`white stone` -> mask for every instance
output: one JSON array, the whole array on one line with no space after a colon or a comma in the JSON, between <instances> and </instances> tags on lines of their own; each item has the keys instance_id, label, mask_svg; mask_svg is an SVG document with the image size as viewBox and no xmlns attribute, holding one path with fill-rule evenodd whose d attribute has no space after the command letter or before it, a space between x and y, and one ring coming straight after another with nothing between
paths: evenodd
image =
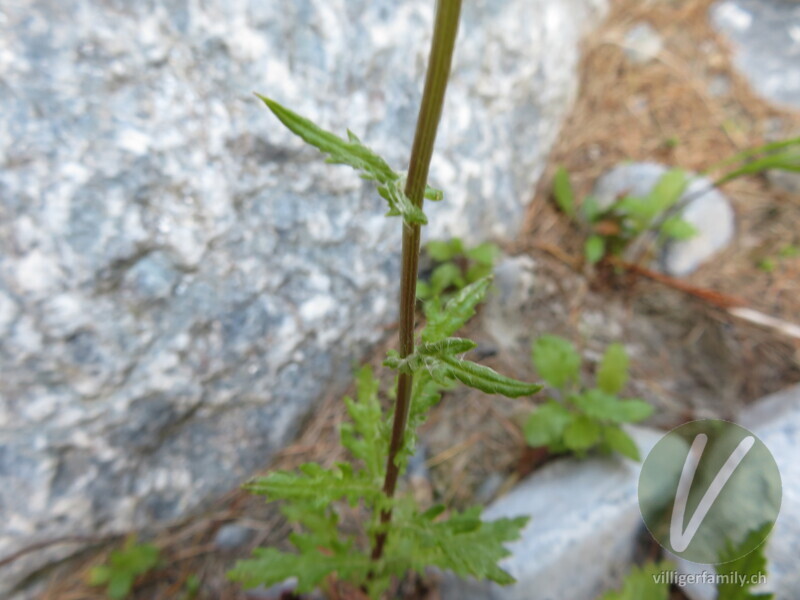
<instances>
[{"instance_id":1,"label":"white stone","mask_svg":"<svg viewBox=\"0 0 800 600\"><path fill-rule=\"evenodd\" d=\"M594 457L583 460L565 457L545 466L527 478L506 496L499 499L486 510L484 518L488 520L504 517L529 516L530 520L519 541L507 545L512 554L500 563L516 579L517 583L507 587L461 579L445 573L441 590L442 600L595 600L602 593L617 586L629 569L636 538L644 526L638 504L638 480L641 464L627 459ZM663 432L632 426L629 430L644 457L663 436Z\"/></svg>"}]
</instances>

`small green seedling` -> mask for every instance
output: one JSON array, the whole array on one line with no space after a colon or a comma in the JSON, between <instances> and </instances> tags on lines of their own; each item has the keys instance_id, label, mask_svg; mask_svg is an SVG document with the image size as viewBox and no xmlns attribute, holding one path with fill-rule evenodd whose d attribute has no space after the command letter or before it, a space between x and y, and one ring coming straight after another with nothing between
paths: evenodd
<instances>
[{"instance_id":1,"label":"small green seedling","mask_svg":"<svg viewBox=\"0 0 800 600\"><path fill-rule=\"evenodd\" d=\"M660 563L650 563L640 567L634 567L627 575L620 590L608 592L602 596L600 600L668 600L670 593L670 586L668 573L675 570L674 564L665 561Z\"/></svg>"},{"instance_id":2,"label":"small green seedling","mask_svg":"<svg viewBox=\"0 0 800 600\"><path fill-rule=\"evenodd\" d=\"M418 280L417 285L417 297L422 300L427 300L438 297L444 302L455 292L476 281L490 275L501 250L495 245L487 242L467 249L460 238L453 238L448 241L430 241L425 247L427 254L436 264L428 280Z\"/></svg>"},{"instance_id":3,"label":"small green seedling","mask_svg":"<svg viewBox=\"0 0 800 600\"><path fill-rule=\"evenodd\" d=\"M695 228L678 214L670 214L685 192L688 182L687 173L677 168L664 173L649 194L642 196L624 196L606 208L601 208L593 196L585 197L578 210L568 171L561 166L555 174L553 193L556 203L563 212L577 223L589 231L584 247L585 260L592 265L608 255L619 256L633 240L646 231L657 230L659 244L671 240L685 240L697 235Z\"/></svg>"},{"instance_id":4,"label":"small green seedling","mask_svg":"<svg viewBox=\"0 0 800 600\"><path fill-rule=\"evenodd\" d=\"M532 361L539 375L559 393L560 399L551 398L531 414L524 426L525 439L531 447L546 447L553 453L573 452L581 457L594 448L607 453L618 452L634 460L641 460L636 443L622 430L621 424L641 421L652 414L652 406L640 399L622 399L618 396L628 381L629 360L623 345L613 344L607 348L596 374L596 388L584 389L581 385L581 356L570 342L558 336L546 335L536 340L532 348Z\"/></svg>"},{"instance_id":5,"label":"small green seedling","mask_svg":"<svg viewBox=\"0 0 800 600\"><path fill-rule=\"evenodd\" d=\"M153 545L145 544L137 544L135 536L131 536L126 541L123 548L112 551L106 564L94 567L89 574L88 583L93 586L106 586L106 594L112 600L124 600L131 593L136 578L156 568L159 561L159 549Z\"/></svg>"}]
</instances>

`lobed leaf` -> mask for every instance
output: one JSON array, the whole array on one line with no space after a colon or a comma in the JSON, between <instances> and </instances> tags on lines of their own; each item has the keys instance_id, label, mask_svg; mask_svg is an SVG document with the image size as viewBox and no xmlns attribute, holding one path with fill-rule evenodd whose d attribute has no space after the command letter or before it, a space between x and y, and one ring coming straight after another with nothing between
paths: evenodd
<instances>
[{"instance_id":1,"label":"lobed leaf","mask_svg":"<svg viewBox=\"0 0 800 600\"><path fill-rule=\"evenodd\" d=\"M317 549L308 549L301 554L285 553L273 548L259 548L254 550L252 558L238 561L234 567L228 574L229 579L239 582L246 588L275 585L293 577L297 578L297 593L310 593L330 575L335 574L341 579L352 581L362 581L366 580L371 568L369 557L357 552L351 552L345 555L329 555Z\"/></svg>"},{"instance_id":2,"label":"lobed leaf","mask_svg":"<svg viewBox=\"0 0 800 600\"><path fill-rule=\"evenodd\" d=\"M446 520L432 521L442 511L439 509L420 514L416 512L406 515L398 515L387 552L387 561L407 561L411 567L419 571L429 566L451 571L463 577L469 576L479 579L487 579L503 585L513 583L514 579L496 564L509 553L504 544L518 539L529 518L501 519L490 522L481 521L480 508L476 507L460 513L455 512Z\"/></svg>"}]
</instances>

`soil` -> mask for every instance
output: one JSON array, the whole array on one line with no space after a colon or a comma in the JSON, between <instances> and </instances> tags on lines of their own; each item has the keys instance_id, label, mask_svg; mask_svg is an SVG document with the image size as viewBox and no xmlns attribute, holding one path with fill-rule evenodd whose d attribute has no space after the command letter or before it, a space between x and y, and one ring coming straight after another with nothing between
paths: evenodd
<instances>
[{"instance_id":1,"label":"soil","mask_svg":"<svg viewBox=\"0 0 800 600\"><path fill-rule=\"evenodd\" d=\"M758 145L780 132L800 131L800 116L780 110L759 99L731 67L730 50L708 25L709 0L616 0L607 23L586 43L579 96L531 204L522 236L504 247L509 254L533 257L539 290L519 309L517 327L531 334L521 342L497 339L488 333L484 313L479 313L466 334L476 339L481 362L521 379L534 377L529 360L529 342L542 333L556 333L572 339L589 357L597 357L608 342L624 341L633 354L633 377L627 393L650 400L658 409L650 424L666 428L699 416L731 417L745 404L800 380L800 347L796 341L736 320L716 304L639 275L610 268L589 269L581 261L583 234L555 209L550 197L553 172L561 164L569 170L579 195L588 194L596 178L623 160L648 160L700 171L741 149ZM423 428L421 440L426 459L407 483L421 499L463 507L477 500L488 502L547 459L547 455L526 450L519 424L541 398L515 402L462 389L448 394ZM800 315L800 258L781 259L776 269L769 273L757 268L758 261L775 256L787 245L800 245L800 199L773 187L762 177L749 177L723 187L735 206L739 230L732 246L687 279L687 284L739 297L750 307L791 322ZM255 546L284 546L291 529L273 506L237 490L205 512L159 533L151 540L162 549L164 567L139 579L133 598L151 600L181 598L186 580L194 573L203 583L196 599L242 600L249 597L225 579L225 572ZM345 415L340 397L331 397L310 417L300 438L264 468L292 468L308 460L329 464L344 458L338 443L338 427ZM101 600L105 594L84 584L89 569L105 560L116 539L53 569L41 600ZM663 36L665 47L656 60L640 65L633 64L624 56L624 32L638 22L648 22ZM231 520L246 524L257 532L248 545L234 552L222 553L212 545L216 531ZM401 583L400 598L438 598L425 582L409 581ZM376 366L394 339L374 351ZM718 81L729 82L724 93L711 94ZM356 598L352 593L335 597Z\"/></svg>"}]
</instances>

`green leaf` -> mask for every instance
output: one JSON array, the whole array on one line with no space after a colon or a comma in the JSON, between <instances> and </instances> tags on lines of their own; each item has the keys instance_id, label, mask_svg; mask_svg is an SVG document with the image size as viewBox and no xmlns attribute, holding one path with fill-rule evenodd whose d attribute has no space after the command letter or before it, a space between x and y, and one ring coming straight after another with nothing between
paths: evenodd
<instances>
[{"instance_id":1,"label":"green leaf","mask_svg":"<svg viewBox=\"0 0 800 600\"><path fill-rule=\"evenodd\" d=\"M653 411L653 407L645 401L637 399L620 400L615 396L598 389L592 389L579 394L570 395L569 400L583 412L593 419L618 423L638 422L650 416Z\"/></svg>"},{"instance_id":2,"label":"green leaf","mask_svg":"<svg viewBox=\"0 0 800 600\"><path fill-rule=\"evenodd\" d=\"M463 288L466 284L461 269L455 264L451 262L447 262L435 268L431 276L430 283L433 295L438 295L451 287Z\"/></svg>"},{"instance_id":3,"label":"green leaf","mask_svg":"<svg viewBox=\"0 0 800 600\"><path fill-rule=\"evenodd\" d=\"M586 260L589 264L594 264L600 261L603 257L605 255L606 245L605 239L599 235L590 235L585 242L584 253Z\"/></svg>"},{"instance_id":4,"label":"green leaf","mask_svg":"<svg viewBox=\"0 0 800 600\"><path fill-rule=\"evenodd\" d=\"M448 356L440 359L448 367L442 368L443 377L456 379L467 386L484 392L488 394L498 394L511 398L532 395L543 389L541 385L523 382L499 374L488 367L464 360L458 360Z\"/></svg>"},{"instance_id":5,"label":"green leaf","mask_svg":"<svg viewBox=\"0 0 800 600\"><path fill-rule=\"evenodd\" d=\"M428 316L428 322L422 333L423 342L431 342L440 341L451 336L469 321L475 313L475 308L485 297L491 283L491 277L486 277L467 286L458 292L452 299L448 301L443 310Z\"/></svg>"},{"instance_id":6,"label":"green leaf","mask_svg":"<svg viewBox=\"0 0 800 600\"><path fill-rule=\"evenodd\" d=\"M378 192L389 204L388 216L402 216L408 224L426 224L427 220L421 208L416 206L404 193L405 177L393 171L385 161L373 151L362 144L356 135L348 130L348 141L330 132L323 130L311 121L270 99L256 94L287 128L309 144L314 146L322 152L329 155L328 162L335 164L344 164L360 171L365 179L374 180L378 185ZM427 187L425 196L439 201L443 195L440 191Z\"/></svg>"},{"instance_id":7,"label":"green leaf","mask_svg":"<svg viewBox=\"0 0 800 600\"><path fill-rule=\"evenodd\" d=\"M87 583L92 586L106 585L111 577L111 569L106 565L100 565L92 568L89 572L87 579Z\"/></svg>"},{"instance_id":8,"label":"green leaf","mask_svg":"<svg viewBox=\"0 0 800 600\"><path fill-rule=\"evenodd\" d=\"M267 496L269 501L280 500L303 502L322 508L337 500L345 499L353 505L361 499L377 503L383 495L382 491L374 486L372 480L354 471L350 465L341 463L330 469L326 469L315 463L306 463L300 467L299 472L276 471L246 483L244 488L253 493Z\"/></svg>"},{"instance_id":9,"label":"green leaf","mask_svg":"<svg viewBox=\"0 0 800 600\"><path fill-rule=\"evenodd\" d=\"M569 424L575 417L568 409L556 401L552 399L538 408L530 415L523 428L526 441L532 448L548 446L558 443L562 439L564 431Z\"/></svg>"},{"instance_id":10,"label":"green leaf","mask_svg":"<svg viewBox=\"0 0 800 600\"><path fill-rule=\"evenodd\" d=\"M426 251L431 258L436 261L441 262L449 261L463 253L463 246L460 238L452 238L451 240L445 241L434 240L427 243L425 247Z\"/></svg>"},{"instance_id":11,"label":"green leaf","mask_svg":"<svg viewBox=\"0 0 800 600\"><path fill-rule=\"evenodd\" d=\"M432 290L428 282L422 280L418 280L416 288L416 297L421 300L425 300L429 299L432 295Z\"/></svg>"},{"instance_id":12,"label":"green leaf","mask_svg":"<svg viewBox=\"0 0 800 600\"><path fill-rule=\"evenodd\" d=\"M716 566L717 574L724 577L723 581L717 585L718 600L769 600L773 598L773 594L767 593L756 593L752 589L760 577L766 577L767 571L767 561L764 553L766 544L762 544L744 556L739 556L748 548L752 548L759 540L763 539L772 527L772 523L767 523L762 527L750 532L742 542L738 545L728 542L719 557L720 564Z\"/></svg>"},{"instance_id":13,"label":"green leaf","mask_svg":"<svg viewBox=\"0 0 800 600\"><path fill-rule=\"evenodd\" d=\"M616 394L622 391L628 381L629 359L623 344L615 343L608 346L601 361L597 374L597 385L603 391L609 394Z\"/></svg>"},{"instance_id":14,"label":"green leaf","mask_svg":"<svg viewBox=\"0 0 800 600\"><path fill-rule=\"evenodd\" d=\"M655 205L657 215L662 213L676 204L683 194L688 184L688 179L685 172L681 169L671 169L661 176L650 195L651 199Z\"/></svg>"},{"instance_id":15,"label":"green leaf","mask_svg":"<svg viewBox=\"0 0 800 600\"><path fill-rule=\"evenodd\" d=\"M580 415L570 422L566 427L564 431L564 442L570 450L579 451L584 451L599 443L602 431L600 425L593 419L585 415Z\"/></svg>"},{"instance_id":16,"label":"green leaf","mask_svg":"<svg viewBox=\"0 0 800 600\"><path fill-rule=\"evenodd\" d=\"M135 578L132 574L123 572L113 572L111 575L106 592L109 598L113 600L123 600L128 597L132 589Z\"/></svg>"},{"instance_id":17,"label":"green leaf","mask_svg":"<svg viewBox=\"0 0 800 600\"><path fill-rule=\"evenodd\" d=\"M599 600L668 600L670 592L669 576L665 576L662 581L660 576L675 570L673 565L667 561L657 564L651 563L642 567L633 567L625 579L622 590L608 592Z\"/></svg>"},{"instance_id":18,"label":"green leaf","mask_svg":"<svg viewBox=\"0 0 800 600\"><path fill-rule=\"evenodd\" d=\"M373 375L372 369L368 366L363 366L357 373L357 402L350 398L345 398L345 403L352 423L344 423L341 427L341 439L343 446L350 450L354 457L363 461L368 474L376 480L381 480L384 475L388 440L383 424L384 420L380 403L378 397L379 383Z\"/></svg>"},{"instance_id":19,"label":"green leaf","mask_svg":"<svg viewBox=\"0 0 800 600\"><path fill-rule=\"evenodd\" d=\"M107 585L106 592L109 597L115 600L122 600L128 596L137 577L155 568L158 564L160 551L157 547L149 544L137 544L135 536L129 536L122 547L111 552L107 563L93 568L89 573L88 582L91 586Z\"/></svg>"},{"instance_id":20,"label":"green leaf","mask_svg":"<svg viewBox=\"0 0 800 600\"><path fill-rule=\"evenodd\" d=\"M297 578L297 592L302 594L311 592L324 581L327 576L336 573L340 579L350 581L365 581L370 570L371 563L368 557L358 552L351 552L344 556L336 554L332 555L310 548L301 554L285 553L272 548L259 548L254 550L252 559L238 561L228 575L229 579L239 582L246 588L275 585L293 577Z\"/></svg>"},{"instance_id":21,"label":"green leaf","mask_svg":"<svg viewBox=\"0 0 800 600\"><path fill-rule=\"evenodd\" d=\"M555 173L553 187L553 192L555 200L558 206L565 214L571 218L575 218L576 215L574 194L570 180L568 171L563 167L559 167Z\"/></svg>"},{"instance_id":22,"label":"green leaf","mask_svg":"<svg viewBox=\"0 0 800 600\"><path fill-rule=\"evenodd\" d=\"M403 359L395 352L389 352L383 365L406 373L427 372L432 380L441 386L450 386L456 379L467 386L491 394L498 394L513 398L534 394L541 389L540 385L522 382L499 374L490 368L455 357L474 348L475 342L458 338L448 338L440 341L420 344L413 354Z\"/></svg>"},{"instance_id":23,"label":"green leaf","mask_svg":"<svg viewBox=\"0 0 800 600\"><path fill-rule=\"evenodd\" d=\"M460 513L455 512L447 519L431 522L431 514L420 514L413 512L407 515L398 515L386 553L386 560L408 562L410 567L421 572L431 566L450 571L463 577L469 576L480 580L487 579L503 585L513 583L514 579L496 564L509 553L504 544L518 539L529 518L525 517L484 522L480 518L480 508L476 507Z\"/></svg>"},{"instance_id":24,"label":"green leaf","mask_svg":"<svg viewBox=\"0 0 800 600\"><path fill-rule=\"evenodd\" d=\"M608 448L636 461L640 461L640 455L638 447L633 439L623 430L617 425L608 425L603 428L603 436Z\"/></svg>"},{"instance_id":25,"label":"green leaf","mask_svg":"<svg viewBox=\"0 0 800 600\"><path fill-rule=\"evenodd\" d=\"M697 235L698 231L691 223L678 216L674 216L665 220L660 229L662 237L677 240L687 240Z\"/></svg>"},{"instance_id":26,"label":"green leaf","mask_svg":"<svg viewBox=\"0 0 800 600\"><path fill-rule=\"evenodd\" d=\"M587 196L583 201L581 207L582 218L588 223L595 223L604 212L601 208L597 199L593 196Z\"/></svg>"},{"instance_id":27,"label":"green leaf","mask_svg":"<svg viewBox=\"0 0 800 600\"><path fill-rule=\"evenodd\" d=\"M496 245L489 242L485 242L469 249L465 253L466 257L474 261L483 266L492 267L500 254L500 250Z\"/></svg>"},{"instance_id":28,"label":"green leaf","mask_svg":"<svg viewBox=\"0 0 800 600\"><path fill-rule=\"evenodd\" d=\"M537 339L532 346L532 361L539 375L552 387L563 390L567 385L577 382L580 374L581 357L570 342L558 336L546 335Z\"/></svg>"}]
</instances>

